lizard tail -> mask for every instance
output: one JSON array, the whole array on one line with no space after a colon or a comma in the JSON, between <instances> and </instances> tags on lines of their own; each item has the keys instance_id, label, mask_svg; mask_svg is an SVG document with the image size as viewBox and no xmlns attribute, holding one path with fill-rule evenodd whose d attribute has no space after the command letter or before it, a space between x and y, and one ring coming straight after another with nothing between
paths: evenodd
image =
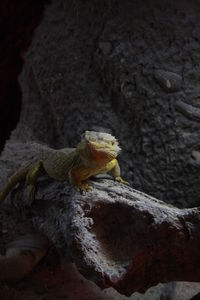
<instances>
[{"instance_id":1,"label":"lizard tail","mask_svg":"<svg viewBox=\"0 0 200 300\"><path fill-rule=\"evenodd\" d=\"M8 194L15 185L22 180L25 179L27 174L29 170L29 165L27 165L17 171L10 177L7 180L6 184L5 184L0 192L0 203L2 203L4 201Z\"/></svg>"}]
</instances>

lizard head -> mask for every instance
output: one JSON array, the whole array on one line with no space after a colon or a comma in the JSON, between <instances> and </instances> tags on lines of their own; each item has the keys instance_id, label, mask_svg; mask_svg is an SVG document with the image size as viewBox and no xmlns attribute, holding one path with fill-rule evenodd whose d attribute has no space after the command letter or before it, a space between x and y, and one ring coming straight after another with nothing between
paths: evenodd
<instances>
[{"instance_id":1,"label":"lizard head","mask_svg":"<svg viewBox=\"0 0 200 300\"><path fill-rule=\"evenodd\" d=\"M101 164L107 163L117 157L117 156L120 151L121 150L115 137L108 133L99 132L91 131L85 131L83 135L82 136L81 142L78 144L77 151L81 157L89 161L93 162L97 162Z\"/></svg>"}]
</instances>

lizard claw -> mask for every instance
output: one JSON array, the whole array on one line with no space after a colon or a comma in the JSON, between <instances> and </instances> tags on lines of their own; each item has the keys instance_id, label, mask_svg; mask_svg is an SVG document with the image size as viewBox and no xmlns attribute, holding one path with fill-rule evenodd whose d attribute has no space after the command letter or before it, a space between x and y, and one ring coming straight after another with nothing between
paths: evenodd
<instances>
[{"instance_id":1,"label":"lizard claw","mask_svg":"<svg viewBox=\"0 0 200 300\"><path fill-rule=\"evenodd\" d=\"M90 190L89 184L87 183L82 183L80 184L76 187L76 188L78 192L82 192L80 191L85 192L86 192Z\"/></svg>"},{"instance_id":2,"label":"lizard claw","mask_svg":"<svg viewBox=\"0 0 200 300\"><path fill-rule=\"evenodd\" d=\"M130 185L129 182L128 182L124 180L120 177L116 177L115 180L121 183L129 186Z\"/></svg>"}]
</instances>

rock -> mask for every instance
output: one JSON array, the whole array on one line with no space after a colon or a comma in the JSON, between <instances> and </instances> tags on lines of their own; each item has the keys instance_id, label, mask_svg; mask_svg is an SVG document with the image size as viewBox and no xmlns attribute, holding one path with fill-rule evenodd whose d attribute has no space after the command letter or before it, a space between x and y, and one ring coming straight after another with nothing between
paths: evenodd
<instances>
[{"instance_id":1,"label":"rock","mask_svg":"<svg viewBox=\"0 0 200 300\"><path fill-rule=\"evenodd\" d=\"M180 100L175 103L175 105L176 109L180 112L186 117L189 119L199 122L200 120L200 108L194 106L186 103Z\"/></svg>"},{"instance_id":2,"label":"rock","mask_svg":"<svg viewBox=\"0 0 200 300\"><path fill-rule=\"evenodd\" d=\"M106 55L107 55L111 52L112 46L110 42L108 42L104 41L106 42L101 42L99 43L99 47L105 56Z\"/></svg>"},{"instance_id":3,"label":"rock","mask_svg":"<svg viewBox=\"0 0 200 300\"><path fill-rule=\"evenodd\" d=\"M155 79L158 83L165 91L170 92L175 92L179 91L181 87L182 77L179 75L175 73L171 72L169 72L161 70L156 70L154 74L155 78Z\"/></svg>"}]
</instances>

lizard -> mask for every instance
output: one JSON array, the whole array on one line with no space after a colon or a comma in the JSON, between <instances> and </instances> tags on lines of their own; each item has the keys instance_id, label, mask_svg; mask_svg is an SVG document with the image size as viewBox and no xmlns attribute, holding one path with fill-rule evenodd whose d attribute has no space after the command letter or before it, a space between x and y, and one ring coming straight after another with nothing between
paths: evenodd
<instances>
[{"instance_id":1,"label":"lizard","mask_svg":"<svg viewBox=\"0 0 200 300\"><path fill-rule=\"evenodd\" d=\"M14 186L24 180L30 186L29 195L29 200L32 204L35 194L35 184L38 177L45 173L50 177L56 180L66 181L80 191L86 192L89 188L88 179L92 176L102 173L108 173L117 181L124 184L129 185L129 183L121 178L120 173L120 168L117 157L121 149L116 138L112 135L108 133L92 131L85 131L82 135L81 139L76 148L71 148L55 149L42 146L38 157L29 161L23 166L18 169L7 181L0 192L0 203L4 201L8 194Z\"/></svg>"}]
</instances>

